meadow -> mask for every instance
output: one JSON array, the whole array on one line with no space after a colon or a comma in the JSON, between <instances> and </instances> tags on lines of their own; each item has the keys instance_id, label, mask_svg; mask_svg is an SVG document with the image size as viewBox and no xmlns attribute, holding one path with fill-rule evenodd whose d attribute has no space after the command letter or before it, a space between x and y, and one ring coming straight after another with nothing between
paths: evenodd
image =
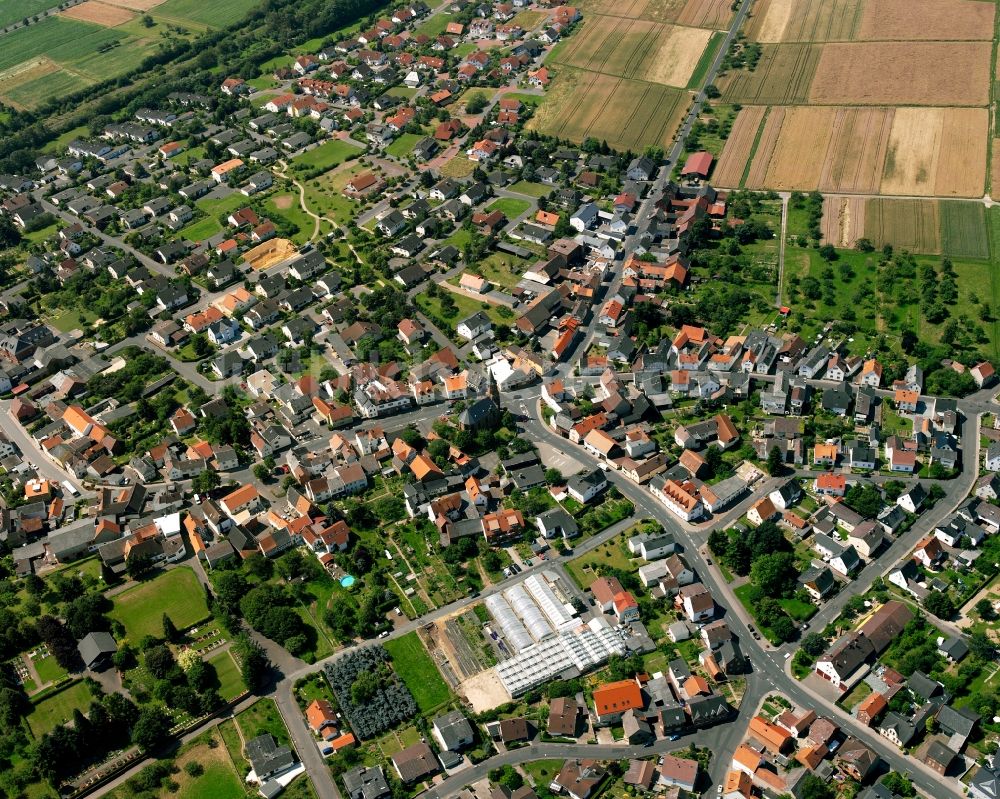
<instances>
[{"instance_id":1,"label":"meadow","mask_svg":"<svg viewBox=\"0 0 1000 799\"><path fill-rule=\"evenodd\" d=\"M441 707L451 699L452 694L416 632L412 632L400 638L385 642L385 647L392 658L394 670L413 695L420 711L424 713Z\"/></svg>"},{"instance_id":2,"label":"meadow","mask_svg":"<svg viewBox=\"0 0 1000 799\"><path fill-rule=\"evenodd\" d=\"M146 635L161 636L163 631L162 616L167 613L178 630L183 630L208 618L210 614L205 599L205 593L193 570L184 565L161 573L156 577L114 596L114 606L109 615L123 624L130 641L136 643Z\"/></svg>"},{"instance_id":3,"label":"meadow","mask_svg":"<svg viewBox=\"0 0 1000 799\"><path fill-rule=\"evenodd\" d=\"M57 6L58 2L54 0L5 0L0 5L0 28L5 27L15 22L19 22L24 19L30 17Z\"/></svg>"}]
</instances>

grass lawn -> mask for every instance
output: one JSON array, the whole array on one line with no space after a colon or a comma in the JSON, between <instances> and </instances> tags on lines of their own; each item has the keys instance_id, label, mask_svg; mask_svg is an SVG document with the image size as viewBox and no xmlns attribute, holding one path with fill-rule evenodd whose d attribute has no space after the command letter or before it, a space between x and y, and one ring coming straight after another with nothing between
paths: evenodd
<instances>
[{"instance_id":1,"label":"grass lawn","mask_svg":"<svg viewBox=\"0 0 1000 799\"><path fill-rule=\"evenodd\" d=\"M39 738L43 734L50 731L59 725L70 721L75 709L87 711L93 696L84 681L77 681L37 702L27 719L28 723L35 738Z\"/></svg>"},{"instance_id":2,"label":"grass lawn","mask_svg":"<svg viewBox=\"0 0 1000 799\"><path fill-rule=\"evenodd\" d=\"M209 658L207 662L215 668L220 684L219 692L223 699L228 701L243 693L246 689L240 672L231 654L227 650L218 653Z\"/></svg>"},{"instance_id":3,"label":"grass lawn","mask_svg":"<svg viewBox=\"0 0 1000 799\"><path fill-rule=\"evenodd\" d=\"M61 221L31 232L22 234L22 239L30 243L38 243L46 240L57 232L61 225Z\"/></svg>"},{"instance_id":4,"label":"grass lawn","mask_svg":"<svg viewBox=\"0 0 1000 799\"><path fill-rule=\"evenodd\" d=\"M223 214L227 215L236 210L248 204L248 198L236 191L224 198L199 199L195 204L208 215L216 218Z\"/></svg>"},{"instance_id":5,"label":"grass lawn","mask_svg":"<svg viewBox=\"0 0 1000 799\"><path fill-rule=\"evenodd\" d=\"M297 228L297 232L290 236L291 240L298 244L302 244L310 240L315 229L315 221L302 208L299 202L298 190L290 186L287 191L273 194L264 201L264 208L271 219L283 219Z\"/></svg>"},{"instance_id":6,"label":"grass lawn","mask_svg":"<svg viewBox=\"0 0 1000 799\"><path fill-rule=\"evenodd\" d=\"M293 160L293 164L299 167L310 169L318 168L326 170L338 165L347 160L352 156L359 156L364 154L364 150L340 139L332 139L299 155Z\"/></svg>"},{"instance_id":7,"label":"grass lawn","mask_svg":"<svg viewBox=\"0 0 1000 799\"><path fill-rule=\"evenodd\" d=\"M415 299L419 308L444 330L454 332L456 325L460 322L478 311L484 311L497 324L505 323L504 317L500 314L495 306L489 305L459 294L451 293L457 310L453 316L446 316L441 312L440 298L432 298L424 294L417 295Z\"/></svg>"},{"instance_id":8,"label":"grass lawn","mask_svg":"<svg viewBox=\"0 0 1000 799\"><path fill-rule=\"evenodd\" d=\"M198 220L187 226L180 231L180 235L185 238L195 242L200 242L211 237L223 229L215 216L207 216Z\"/></svg>"},{"instance_id":9,"label":"grass lawn","mask_svg":"<svg viewBox=\"0 0 1000 799\"><path fill-rule=\"evenodd\" d=\"M548 195L553 189L553 187L538 183L526 181L519 181L508 187L508 191L537 198Z\"/></svg>"},{"instance_id":10,"label":"grass lawn","mask_svg":"<svg viewBox=\"0 0 1000 799\"><path fill-rule=\"evenodd\" d=\"M540 95L525 93L505 93L503 96L504 99L514 99L519 100L522 104L533 107L536 107L542 104L545 99L544 95Z\"/></svg>"},{"instance_id":11,"label":"grass lawn","mask_svg":"<svg viewBox=\"0 0 1000 799\"><path fill-rule=\"evenodd\" d=\"M872 693L872 688L862 680L841 700L840 704L847 709L852 709Z\"/></svg>"},{"instance_id":12,"label":"grass lawn","mask_svg":"<svg viewBox=\"0 0 1000 799\"><path fill-rule=\"evenodd\" d=\"M515 256L504 253L497 252L492 254L478 264L477 267L484 277L496 286L503 288L512 289L521 279L529 263Z\"/></svg>"},{"instance_id":13,"label":"grass lawn","mask_svg":"<svg viewBox=\"0 0 1000 799\"><path fill-rule=\"evenodd\" d=\"M780 599L779 603L785 611L793 620L800 621L805 621L811 618L817 612L818 608L810 603L801 601L793 598L791 599Z\"/></svg>"},{"instance_id":14,"label":"grass lawn","mask_svg":"<svg viewBox=\"0 0 1000 799\"><path fill-rule=\"evenodd\" d=\"M56 682L67 676L66 670L61 667L53 656L49 655L34 661L34 665L43 684L52 682Z\"/></svg>"},{"instance_id":15,"label":"grass lawn","mask_svg":"<svg viewBox=\"0 0 1000 799\"><path fill-rule=\"evenodd\" d=\"M608 566L626 571L634 571L638 567L633 567L630 556L625 545L628 536L623 533L617 537L590 551L568 562L567 569L574 580L581 588L587 588L598 576L595 567L602 565Z\"/></svg>"},{"instance_id":16,"label":"grass lawn","mask_svg":"<svg viewBox=\"0 0 1000 799\"><path fill-rule=\"evenodd\" d=\"M487 206L487 211L499 210L504 213L508 221L512 221L531 207L531 203L529 201L510 198L498 198Z\"/></svg>"},{"instance_id":17,"label":"grass lawn","mask_svg":"<svg viewBox=\"0 0 1000 799\"><path fill-rule=\"evenodd\" d=\"M516 14L512 22L521 26L527 32L532 31L546 19L548 15L542 11L534 11L525 9Z\"/></svg>"},{"instance_id":18,"label":"grass lawn","mask_svg":"<svg viewBox=\"0 0 1000 799\"><path fill-rule=\"evenodd\" d=\"M454 157L443 165L439 171L442 176L454 178L462 178L471 175L475 169L476 163L467 158L464 154L459 154Z\"/></svg>"},{"instance_id":19,"label":"grass lawn","mask_svg":"<svg viewBox=\"0 0 1000 799\"><path fill-rule=\"evenodd\" d=\"M60 332L65 333L69 332L95 320L97 316L86 311L71 310L67 309L60 312L48 318L47 322Z\"/></svg>"},{"instance_id":20,"label":"grass lawn","mask_svg":"<svg viewBox=\"0 0 1000 799\"><path fill-rule=\"evenodd\" d=\"M547 787L558 774L562 767L565 761L557 759L544 759L525 763L522 767L527 774L532 778L536 786L540 785Z\"/></svg>"},{"instance_id":21,"label":"grass lawn","mask_svg":"<svg viewBox=\"0 0 1000 799\"><path fill-rule=\"evenodd\" d=\"M280 745L290 743L288 732L278 712L276 704L271 698L262 698L236 716L236 721L243 735L244 740L248 740L268 732L273 735Z\"/></svg>"},{"instance_id":22,"label":"grass lawn","mask_svg":"<svg viewBox=\"0 0 1000 799\"><path fill-rule=\"evenodd\" d=\"M114 607L109 615L125 626L128 638L135 644L146 635L162 636L162 617L165 612L180 631L210 617L204 592L193 570L188 567L178 567L114 596Z\"/></svg>"},{"instance_id":23,"label":"grass lawn","mask_svg":"<svg viewBox=\"0 0 1000 799\"><path fill-rule=\"evenodd\" d=\"M415 145L422 137L416 134L408 133L404 133L390 144L386 149L387 154L399 159L404 160L411 154Z\"/></svg>"},{"instance_id":24,"label":"grass lawn","mask_svg":"<svg viewBox=\"0 0 1000 799\"><path fill-rule=\"evenodd\" d=\"M411 100L417 93L418 89L403 85L398 85L387 90L386 94L402 98L406 100Z\"/></svg>"},{"instance_id":25,"label":"grass lawn","mask_svg":"<svg viewBox=\"0 0 1000 799\"><path fill-rule=\"evenodd\" d=\"M425 713L443 705L451 699L452 694L415 631L402 637L386 642L385 647L392 658L395 671L410 690L421 712Z\"/></svg>"}]
</instances>

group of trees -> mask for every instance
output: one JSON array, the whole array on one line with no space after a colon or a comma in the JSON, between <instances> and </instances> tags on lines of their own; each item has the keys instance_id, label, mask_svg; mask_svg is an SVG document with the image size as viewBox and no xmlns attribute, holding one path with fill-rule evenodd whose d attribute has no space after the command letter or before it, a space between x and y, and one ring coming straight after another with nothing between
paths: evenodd
<instances>
[{"instance_id":1,"label":"group of trees","mask_svg":"<svg viewBox=\"0 0 1000 799\"><path fill-rule=\"evenodd\" d=\"M390 667L391 659L387 651L381 645L372 645L346 654L325 668L327 678L353 730L363 738L372 738L400 723L414 717L417 713L417 706L410 692L396 677Z\"/></svg>"},{"instance_id":2,"label":"group of trees","mask_svg":"<svg viewBox=\"0 0 1000 799\"><path fill-rule=\"evenodd\" d=\"M780 600L797 594L797 578L799 574L792 548L780 529L773 521L768 521L746 532L733 529L726 531L716 530L711 533L708 540L709 548L722 564L738 575L751 577L746 598L759 624L781 641L792 641L797 633L796 626L780 604Z\"/></svg>"}]
</instances>

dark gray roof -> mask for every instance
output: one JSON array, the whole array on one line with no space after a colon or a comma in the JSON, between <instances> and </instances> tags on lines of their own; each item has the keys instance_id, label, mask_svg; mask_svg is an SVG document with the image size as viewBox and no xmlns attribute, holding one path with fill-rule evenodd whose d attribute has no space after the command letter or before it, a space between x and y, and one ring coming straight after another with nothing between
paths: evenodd
<instances>
[{"instance_id":1,"label":"dark gray roof","mask_svg":"<svg viewBox=\"0 0 1000 799\"><path fill-rule=\"evenodd\" d=\"M104 656L114 654L117 650L117 646L113 637L109 632L92 632L79 641L78 650L85 665L89 667Z\"/></svg>"},{"instance_id":2,"label":"dark gray roof","mask_svg":"<svg viewBox=\"0 0 1000 799\"><path fill-rule=\"evenodd\" d=\"M246 755L254 771L258 777L263 778L287 768L294 764L295 760L293 754L288 746L279 746L272 734L264 734L247 742L245 747Z\"/></svg>"}]
</instances>

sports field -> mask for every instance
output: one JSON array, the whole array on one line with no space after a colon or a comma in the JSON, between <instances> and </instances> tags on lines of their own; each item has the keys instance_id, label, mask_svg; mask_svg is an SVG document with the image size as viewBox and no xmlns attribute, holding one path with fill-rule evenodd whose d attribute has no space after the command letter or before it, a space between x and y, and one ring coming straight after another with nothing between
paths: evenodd
<instances>
[{"instance_id":1,"label":"sports field","mask_svg":"<svg viewBox=\"0 0 1000 799\"><path fill-rule=\"evenodd\" d=\"M123 624L130 641L136 643L147 635L162 636L162 614L168 614L177 629L182 630L209 617L204 591L192 569L184 565L162 573L156 577L114 596L114 606L109 615Z\"/></svg>"}]
</instances>

